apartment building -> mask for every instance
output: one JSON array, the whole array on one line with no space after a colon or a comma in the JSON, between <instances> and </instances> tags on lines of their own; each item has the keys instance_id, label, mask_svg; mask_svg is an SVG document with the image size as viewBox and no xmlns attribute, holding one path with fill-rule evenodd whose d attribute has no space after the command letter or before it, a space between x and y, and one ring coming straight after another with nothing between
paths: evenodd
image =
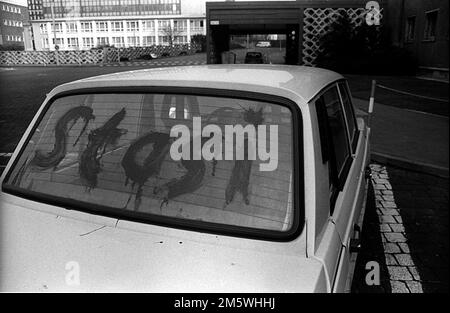
<instances>
[{"instance_id":1,"label":"apartment building","mask_svg":"<svg viewBox=\"0 0 450 313\"><path fill-rule=\"evenodd\" d=\"M205 16L204 11L198 10L193 11L188 1L175 0L37 0L28 0L28 5L34 38L35 50L84 50L106 45L112 45L116 47L127 47L176 44L190 43L192 36L199 34L206 34Z\"/></svg>"},{"instance_id":2,"label":"apartment building","mask_svg":"<svg viewBox=\"0 0 450 313\"><path fill-rule=\"evenodd\" d=\"M0 45L5 49L24 49L24 26L27 25L28 17L28 12L26 7L14 4L7 1L0 1Z\"/></svg>"},{"instance_id":3,"label":"apartment building","mask_svg":"<svg viewBox=\"0 0 450 313\"><path fill-rule=\"evenodd\" d=\"M417 60L419 67L418 75L422 76L447 81L449 80L449 0L390 0L387 5L390 12L389 22L392 32L392 40L397 45L406 48Z\"/></svg>"}]
</instances>

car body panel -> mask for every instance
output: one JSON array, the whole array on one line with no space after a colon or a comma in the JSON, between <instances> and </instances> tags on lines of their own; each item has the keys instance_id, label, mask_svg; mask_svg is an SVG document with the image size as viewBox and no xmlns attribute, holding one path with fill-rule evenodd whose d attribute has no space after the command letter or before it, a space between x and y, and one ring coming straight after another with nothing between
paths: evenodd
<instances>
[{"instance_id":1,"label":"car body panel","mask_svg":"<svg viewBox=\"0 0 450 313\"><path fill-rule=\"evenodd\" d=\"M57 86L49 94L49 98L61 92L84 88L88 88L140 86L177 86L218 89L255 92L277 95L288 98L296 102L301 106L306 104L312 98L325 86L339 79L344 79L341 75L331 71L312 67L264 64L259 66L251 65L239 65L229 64L222 65L188 66L139 70L104 75L88 78ZM296 101L300 98L304 101Z\"/></svg>"},{"instance_id":2,"label":"car body panel","mask_svg":"<svg viewBox=\"0 0 450 313\"><path fill-rule=\"evenodd\" d=\"M325 292L327 284L321 263L304 255L305 235L291 242L274 244L270 242L192 232L108 218L99 219L86 213L70 211L4 194L2 198L2 217L0 221L2 246L8 246L1 254L1 291L123 291L127 290L169 292L276 292ZM80 274L80 285L67 285L66 278L68 262L78 262Z\"/></svg>"}]
</instances>

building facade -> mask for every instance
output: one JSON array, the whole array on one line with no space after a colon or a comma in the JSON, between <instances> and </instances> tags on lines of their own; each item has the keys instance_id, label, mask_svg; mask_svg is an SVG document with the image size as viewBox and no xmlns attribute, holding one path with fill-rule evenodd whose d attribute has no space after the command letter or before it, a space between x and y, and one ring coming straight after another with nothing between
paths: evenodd
<instances>
[{"instance_id":1,"label":"building facade","mask_svg":"<svg viewBox=\"0 0 450 313\"><path fill-rule=\"evenodd\" d=\"M101 46L109 45L117 47L129 47L159 45L180 44L190 43L192 36L199 34L206 34L205 20L204 13L198 12L190 12L189 6L183 6L182 0L46 0L28 0L28 4L34 40L35 50L54 50L55 48L63 50L85 50Z\"/></svg>"},{"instance_id":2,"label":"building facade","mask_svg":"<svg viewBox=\"0 0 450 313\"><path fill-rule=\"evenodd\" d=\"M26 7L10 3L6 1L0 1L0 44L3 49L25 49L24 40L24 28L28 23L28 12Z\"/></svg>"},{"instance_id":3,"label":"building facade","mask_svg":"<svg viewBox=\"0 0 450 313\"><path fill-rule=\"evenodd\" d=\"M448 81L449 65L449 0L390 0L388 3L388 8L391 12L389 22L392 32L392 40L397 45L406 48L414 56L418 63L419 69L419 75L429 76L431 78L443 79Z\"/></svg>"}]
</instances>

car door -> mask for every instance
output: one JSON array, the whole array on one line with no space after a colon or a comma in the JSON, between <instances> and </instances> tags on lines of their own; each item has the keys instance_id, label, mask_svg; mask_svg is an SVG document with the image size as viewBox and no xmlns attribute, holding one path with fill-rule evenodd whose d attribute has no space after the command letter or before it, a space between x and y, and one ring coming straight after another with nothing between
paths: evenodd
<instances>
[{"instance_id":1,"label":"car door","mask_svg":"<svg viewBox=\"0 0 450 313\"><path fill-rule=\"evenodd\" d=\"M328 214L329 222L333 224L339 237L341 246L334 275L332 291L343 291L351 268L349 264L351 255L350 248L350 239L354 236L358 236L356 224L360 215L360 209L363 203L364 187L361 183L364 179L362 168L365 161L363 140L359 134L347 86L345 81L339 81L327 87L316 100L316 109L318 117L322 156L322 163L327 165L329 178L329 210Z\"/></svg>"},{"instance_id":2,"label":"car door","mask_svg":"<svg viewBox=\"0 0 450 313\"><path fill-rule=\"evenodd\" d=\"M369 147L368 143L369 137L364 123L360 123L359 128L356 120L353 106L351 100L351 95L347 84L344 80L337 83L340 100L343 110L351 156L345 175L345 180L342 181L341 190L337 196L332 217L342 240L343 246L339 263L339 267L334 288L335 291L349 291L356 257L360 246L359 238L362 228L363 215L365 206L367 190L366 167L369 160Z\"/></svg>"},{"instance_id":3,"label":"car door","mask_svg":"<svg viewBox=\"0 0 450 313\"><path fill-rule=\"evenodd\" d=\"M314 223L311 225L314 230L312 234L314 237L314 256L322 261L328 277L330 292L333 285L338 268L341 251L343 246L335 224L330 215L330 198L332 194L332 190L335 189L334 175L330 175L333 162L335 162L332 147L331 135L326 107L326 103L333 91L333 84L326 87L315 97L311 100L311 120L314 130L314 156L315 164L314 168L315 182L315 200Z\"/></svg>"}]
</instances>

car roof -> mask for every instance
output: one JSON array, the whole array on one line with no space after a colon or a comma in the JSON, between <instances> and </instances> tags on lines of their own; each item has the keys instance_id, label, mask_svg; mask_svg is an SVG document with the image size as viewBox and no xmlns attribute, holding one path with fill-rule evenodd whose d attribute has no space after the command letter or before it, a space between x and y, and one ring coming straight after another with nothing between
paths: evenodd
<instances>
[{"instance_id":1,"label":"car roof","mask_svg":"<svg viewBox=\"0 0 450 313\"><path fill-rule=\"evenodd\" d=\"M113 87L146 86L157 86L198 87L236 90L267 93L290 97L293 93L307 102L326 86L335 81L344 78L339 74L328 70L312 67L288 65L277 65L263 64L259 65L239 64L222 64L220 65L185 66L156 68L122 72L98 76L84 79L65 84L57 87L49 94L50 97L60 92L75 90L81 88Z\"/></svg>"}]
</instances>

